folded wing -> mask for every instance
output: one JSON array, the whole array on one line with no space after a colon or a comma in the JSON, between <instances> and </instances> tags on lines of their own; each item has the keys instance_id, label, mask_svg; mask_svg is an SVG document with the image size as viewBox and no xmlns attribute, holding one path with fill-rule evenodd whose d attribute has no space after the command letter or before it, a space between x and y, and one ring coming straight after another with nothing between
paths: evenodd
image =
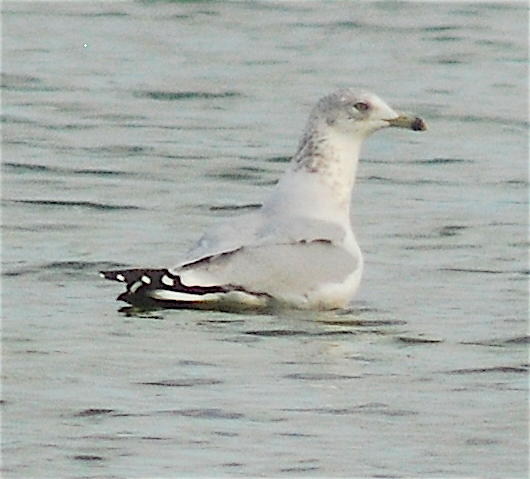
<instances>
[{"instance_id":1,"label":"folded wing","mask_svg":"<svg viewBox=\"0 0 530 479\"><path fill-rule=\"evenodd\" d=\"M173 270L161 269L141 269L101 272L105 278L125 283L128 290L117 298L138 307L187 308L215 309L260 308L279 303L296 307L320 307L324 309L341 306L351 295L351 289L356 281L356 274L362 266L361 261L345 249L329 240L316 239L311 241L304 240L293 243L267 243L241 247L234 250L212 255L181 265ZM335 307L334 302L342 303Z\"/></svg>"}]
</instances>

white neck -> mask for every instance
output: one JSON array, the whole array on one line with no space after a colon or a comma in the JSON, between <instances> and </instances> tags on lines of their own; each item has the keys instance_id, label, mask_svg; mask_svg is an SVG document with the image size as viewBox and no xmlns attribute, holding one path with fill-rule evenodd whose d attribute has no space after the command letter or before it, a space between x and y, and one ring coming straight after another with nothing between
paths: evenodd
<instances>
[{"instance_id":1,"label":"white neck","mask_svg":"<svg viewBox=\"0 0 530 479\"><path fill-rule=\"evenodd\" d=\"M349 222L351 197L353 189L363 135L353 136L351 131L347 132L338 131L327 126L316 129L309 129L302 139L298 150L291 162L290 169L282 178L269 201L264 204L264 208L283 211L295 212L301 215L331 221Z\"/></svg>"}]
</instances>

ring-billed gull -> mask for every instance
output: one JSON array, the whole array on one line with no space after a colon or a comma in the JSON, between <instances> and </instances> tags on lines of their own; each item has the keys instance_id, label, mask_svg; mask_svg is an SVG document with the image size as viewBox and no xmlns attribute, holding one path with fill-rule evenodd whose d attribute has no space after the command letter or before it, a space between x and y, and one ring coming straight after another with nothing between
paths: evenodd
<instances>
[{"instance_id":1,"label":"ring-billed gull","mask_svg":"<svg viewBox=\"0 0 530 479\"><path fill-rule=\"evenodd\" d=\"M132 269L101 272L104 278L126 283L126 291L117 298L141 309L170 308L193 308L231 311L282 306L303 309L338 309L346 306L359 286L363 267L363 258L351 227L350 206L361 144L369 134L386 127L398 127L418 131L427 130L424 121L418 117L399 115L374 94L343 89L322 98L312 110L303 136L286 172L258 212L228 220L203 236L184 262L170 269Z\"/></svg>"}]
</instances>

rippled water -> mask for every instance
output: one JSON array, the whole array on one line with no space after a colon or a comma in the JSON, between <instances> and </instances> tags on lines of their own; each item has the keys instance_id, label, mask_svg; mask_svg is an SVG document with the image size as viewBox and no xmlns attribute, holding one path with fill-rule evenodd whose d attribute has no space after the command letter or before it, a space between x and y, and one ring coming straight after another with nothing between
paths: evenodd
<instances>
[{"instance_id":1,"label":"rippled water","mask_svg":"<svg viewBox=\"0 0 530 479\"><path fill-rule=\"evenodd\" d=\"M3 330L2 359L2 477L211 477L230 476L393 477L528 477L528 240L527 9L524 4L426 3L193 3L151 2L47 3L3 2L2 61ZM343 86L364 86L397 107L425 117L431 129L425 135L389 130L371 138L364 148L355 195L354 226L365 257L365 277L350 311L247 316L211 312L169 311L130 317L117 313L119 286L100 280L98 270L116 266L166 266L174 264L206 228L224 218L259 206L294 151L311 105L321 96Z\"/></svg>"}]
</instances>

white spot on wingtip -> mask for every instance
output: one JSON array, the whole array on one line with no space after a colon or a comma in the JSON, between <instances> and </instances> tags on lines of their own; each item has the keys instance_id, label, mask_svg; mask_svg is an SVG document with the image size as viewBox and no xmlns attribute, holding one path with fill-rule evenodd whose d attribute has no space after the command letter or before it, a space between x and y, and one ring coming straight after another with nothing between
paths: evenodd
<instances>
[{"instance_id":1,"label":"white spot on wingtip","mask_svg":"<svg viewBox=\"0 0 530 479\"><path fill-rule=\"evenodd\" d=\"M142 282L140 281L138 281L134 283L129 287L129 291L132 295L133 294L142 286Z\"/></svg>"},{"instance_id":2,"label":"white spot on wingtip","mask_svg":"<svg viewBox=\"0 0 530 479\"><path fill-rule=\"evenodd\" d=\"M174 286L175 282L175 281L168 276L166 275L164 275L163 277L162 275L161 282L164 284L168 286Z\"/></svg>"},{"instance_id":3,"label":"white spot on wingtip","mask_svg":"<svg viewBox=\"0 0 530 479\"><path fill-rule=\"evenodd\" d=\"M123 282L125 281L125 279L124 275L120 274L117 274L116 277L117 280Z\"/></svg>"},{"instance_id":4,"label":"white spot on wingtip","mask_svg":"<svg viewBox=\"0 0 530 479\"><path fill-rule=\"evenodd\" d=\"M146 284L151 284L151 278L148 276L145 275L141 277L141 281Z\"/></svg>"}]
</instances>

